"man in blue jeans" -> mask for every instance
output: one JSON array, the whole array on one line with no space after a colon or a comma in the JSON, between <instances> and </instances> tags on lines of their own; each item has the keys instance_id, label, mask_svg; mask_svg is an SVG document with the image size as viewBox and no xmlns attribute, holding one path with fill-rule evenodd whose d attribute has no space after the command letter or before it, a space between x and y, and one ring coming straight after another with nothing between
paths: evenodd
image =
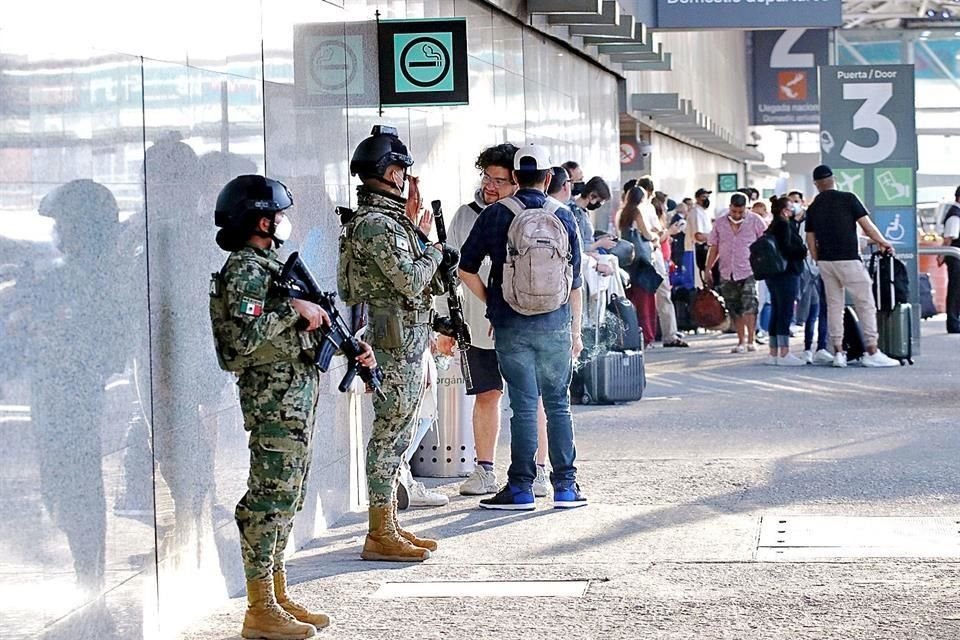
<instances>
[{"instance_id":1,"label":"man in blue jeans","mask_svg":"<svg viewBox=\"0 0 960 640\"><path fill-rule=\"evenodd\" d=\"M577 225L571 213L562 207L555 212L567 233L569 244L569 260L573 271L571 291L567 302L554 311L533 315L521 315L505 302L502 289L504 264L507 258L507 236L514 214L502 201L488 207L482 212L461 250L460 275L464 285L486 305L486 315L494 329L495 349L511 403L511 459L507 485L493 497L479 501L481 509L534 510L535 502L532 485L536 476L535 454L537 447L537 404L541 396L547 417L548 449L552 470L550 479L554 490L554 508L583 507L587 502L576 483L576 453L569 394L573 363L582 349L581 332L582 303L581 246ZM513 176L519 188L515 196L525 210L547 207L546 190L552 165L545 149L537 145L526 145L515 154ZM486 256L491 260L490 276L486 283L477 275Z\"/></svg>"}]
</instances>

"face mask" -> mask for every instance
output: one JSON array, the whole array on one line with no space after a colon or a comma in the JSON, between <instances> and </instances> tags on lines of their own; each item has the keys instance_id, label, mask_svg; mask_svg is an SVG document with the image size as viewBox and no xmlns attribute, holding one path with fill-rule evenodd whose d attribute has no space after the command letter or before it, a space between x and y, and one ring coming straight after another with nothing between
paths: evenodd
<instances>
[{"instance_id":1,"label":"face mask","mask_svg":"<svg viewBox=\"0 0 960 640\"><path fill-rule=\"evenodd\" d=\"M587 204L586 209L593 211L599 209L603 204L603 202L592 202L592 203Z\"/></svg>"},{"instance_id":2,"label":"face mask","mask_svg":"<svg viewBox=\"0 0 960 640\"><path fill-rule=\"evenodd\" d=\"M280 246L289 239L292 233L292 224L286 216L285 216L276 224L272 235L278 247Z\"/></svg>"},{"instance_id":3,"label":"face mask","mask_svg":"<svg viewBox=\"0 0 960 640\"><path fill-rule=\"evenodd\" d=\"M735 219L731 217L729 219L733 224L738 226L742 224L744 222L744 218L739 219Z\"/></svg>"},{"instance_id":4,"label":"face mask","mask_svg":"<svg viewBox=\"0 0 960 640\"><path fill-rule=\"evenodd\" d=\"M711 202L709 198L704 198L702 202L702 208L707 209L710 207Z\"/></svg>"},{"instance_id":5,"label":"face mask","mask_svg":"<svg viewBox=\"0 0 960 640\"><path fill-rule=\"evenodd\" d=\"M575 197L581 195L585 186L585 182L574 182L572 186L571 195Z\"/></svg>"},{"instance_id":6,"label":"face mask","mask_svg":"<svg viewBox=\"0 0 960 640\"><path fill-rule=\"evenodd\" d=\"M406 183L406 172L400 174L399 182L397 182L395 177L394 185L400 192L402 194L404 190Z\"/></svg>"}]
</instances>

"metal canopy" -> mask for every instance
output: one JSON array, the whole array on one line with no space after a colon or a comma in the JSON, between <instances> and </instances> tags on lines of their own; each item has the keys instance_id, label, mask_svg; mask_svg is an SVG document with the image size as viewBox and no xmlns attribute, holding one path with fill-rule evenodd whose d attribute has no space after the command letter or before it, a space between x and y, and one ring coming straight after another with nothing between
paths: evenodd
<instances>
[{"instance_id":1,"label":"metal canopy","mask_svg":"<svg viewBox=\"0 0 960 640\"><path fill-rule=\"evenodd\" d=\"M954 24L960 15L960 6L952 0L843 0L844 28L894 28L902 26L904 20L929 19L929 27L936 27L938 21L945 20ZM932 16L927 12L933 12Z\"/></svg>"}]
</instances>

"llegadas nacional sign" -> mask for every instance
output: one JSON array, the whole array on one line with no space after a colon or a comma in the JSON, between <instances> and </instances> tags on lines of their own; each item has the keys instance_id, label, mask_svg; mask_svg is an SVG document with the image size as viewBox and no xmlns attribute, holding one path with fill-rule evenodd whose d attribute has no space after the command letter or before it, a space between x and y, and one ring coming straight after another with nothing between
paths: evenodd
<instances>
[{"instance_id":1,"label":"llegadas nacional sign","mask_svg":"<svg viewBox=\"0 0 960 640\"><path fill-rule=\"evenodd\" d=\"M842 0L658 0L658 29L719 29L726 28L743 29L839 27L842 23Z\"/></svg>"}]
</instances>

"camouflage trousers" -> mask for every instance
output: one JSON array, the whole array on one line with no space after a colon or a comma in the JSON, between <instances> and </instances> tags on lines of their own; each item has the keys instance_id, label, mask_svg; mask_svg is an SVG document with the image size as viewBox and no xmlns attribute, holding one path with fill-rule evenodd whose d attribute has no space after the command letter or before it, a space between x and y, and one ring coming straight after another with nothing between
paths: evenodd
<instances>
[{"instance_id":1,"label":"camouflage trousers","mask_svg":"<svg viewBox=\"0 0 960 640\"><path fill-rule=\"evenodd\" d=\"M249 433L250 467L246 492L236 507L235 516L239 531L245 573L248 580L266 578L283 566L283 556L292 530L294 515L303 508L311 455L311 440L318 394L319 373L314 366L298 362L284 362L247 369L241 376L238 383L245 428Z\"/></svg>"},{"instance_id":2,"label":"camouflage trousers","mask_svg":"<svg viewBox=\"0 0 960 640\"><path fill-rule=\"evenodd\" d=\"M367 447L366 469L369 503L371 507L384 506L392 503L402 456L409 444L417 421L425 387L425 372L423 364L423 355L429 345L429 328L425 325L417 325L407 330L402 348L394 349L381 349L374 345L377 362L383 371L384 379L382 385L385 398L374 397L373 404L375 415L372 434Z\"/></svg>"}]
</instances>

